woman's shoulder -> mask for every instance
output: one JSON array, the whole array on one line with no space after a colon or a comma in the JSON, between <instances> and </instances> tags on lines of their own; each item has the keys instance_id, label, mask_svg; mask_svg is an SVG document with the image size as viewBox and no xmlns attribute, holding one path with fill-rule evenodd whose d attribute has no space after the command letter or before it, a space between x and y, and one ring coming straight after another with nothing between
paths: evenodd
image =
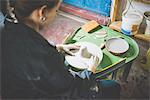
<instances>
[{"instance_id":1,"label":"woman's shoulder","mask_svg":"<svg viewBox=\"0 0 150 100\"><path fill-rule=\"evenodd\" d=\"M9 51L12 50L15 52L16 52L16 50L25 54L27 52L32 52L32 54L33 54L37 53L38 55L42 54L47 55L51 55L55 54L55 56L56 56L58 52L57 51L54 46L50 45L47 40L38 33L25 25L21 24L15 24L8 22L7 23L2 33L2 46L3 44L2 48L3 50L3 48L8 50L9 48ZM4 48L5 47L7 48Z\"/></svg>"}]
</instances>

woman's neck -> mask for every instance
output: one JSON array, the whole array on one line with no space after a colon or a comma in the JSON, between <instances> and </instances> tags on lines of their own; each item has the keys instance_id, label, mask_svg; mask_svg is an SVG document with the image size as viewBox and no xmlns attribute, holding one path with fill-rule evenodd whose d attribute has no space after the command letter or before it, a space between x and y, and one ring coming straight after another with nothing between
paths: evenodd
<instances>
[{"instance_id":1,"label":"woman's neck","mask_svg":"<svg viewBox=\"0 0 150 100\"><path fill-rule=\"evenodd\" d=\"M40 26L32 20L28 19L29 20L25 20L25 24L31 28L38 32L40 32Z\"/></svg>"}]
</instances>

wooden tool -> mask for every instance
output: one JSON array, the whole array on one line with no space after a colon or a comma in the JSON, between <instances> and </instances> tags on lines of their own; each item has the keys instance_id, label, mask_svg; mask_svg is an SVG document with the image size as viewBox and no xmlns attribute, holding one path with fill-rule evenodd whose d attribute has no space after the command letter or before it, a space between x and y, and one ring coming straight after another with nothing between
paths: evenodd
<instances>
[{"instance_id":1,"label":"wooden tool","mask_svg":"<svg viewBox=\"0 0 150 100\"><path fill-rule=\"evenodd\" d=\"M88 22L81 27L84 31L88 33L89 32L99 26L99 25L95 20L91 20L93 21Z\"/></svg>"}]
</instances>

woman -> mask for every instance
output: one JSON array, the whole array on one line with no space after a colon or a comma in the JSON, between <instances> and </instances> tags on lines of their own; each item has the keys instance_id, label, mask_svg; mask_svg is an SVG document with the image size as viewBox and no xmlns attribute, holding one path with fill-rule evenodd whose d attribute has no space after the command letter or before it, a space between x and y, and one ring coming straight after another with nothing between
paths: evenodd
<instances>
[{"instance_id":1,"label":"woman","mask_svg":"<svg viewBox=\"0 0 150 100\"><path fill-rule=\"evenodd\" d=\"M28 98L32 99L39 98L51 98L55 99L70 98L68 99L75 98L89 98L112 97L117 98L120 90L119 85L114 82L107 81L103 82L104 81L97 82L93 80L85 80L78 78L74 78L68 71L64 64L63 58L64 58L61 54L57 52L57 49L66 51L64 52L72 53L68 50L71 48L78 48L77 46L69 45L59 45L55 47L49 44L39 33L40 30L47 27L47 25L54 19L57 10L60 4L60 0L5 0L7 1L2 0L3 5L2 10L7 17L5 21L5 25L4 29L2 33L2 88L2 98L6 99L17 98L23 99ZM92 66L92 64L88 67L94 66L94 62ZM114 84L108 85L110 83ZM100 88L101 85L101 90Z\"/></svg>"}]
</instances>

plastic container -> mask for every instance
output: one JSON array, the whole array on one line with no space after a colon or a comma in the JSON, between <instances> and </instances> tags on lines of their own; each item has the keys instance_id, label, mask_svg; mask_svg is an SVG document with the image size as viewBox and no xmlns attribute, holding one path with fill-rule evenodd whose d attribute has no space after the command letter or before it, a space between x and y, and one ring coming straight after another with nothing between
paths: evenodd
<instances>
[{"instance_id":1,"label":"plastic container","mask_svg":"<svg viewBox=\"0 0 150 100\"><path fill-rule=\"evenodd\" d=\"M133 35L137 33L139 29L139 27L142 21L143 17L143 16L138 13L134 12L130 12L122 16L122 21L121 32L127 35Z\"/></svg>"}]
</instances>

